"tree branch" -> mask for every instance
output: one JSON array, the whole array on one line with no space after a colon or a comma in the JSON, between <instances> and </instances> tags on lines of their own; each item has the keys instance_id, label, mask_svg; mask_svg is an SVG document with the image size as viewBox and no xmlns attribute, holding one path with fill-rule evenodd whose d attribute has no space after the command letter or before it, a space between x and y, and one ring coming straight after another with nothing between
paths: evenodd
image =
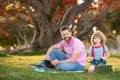
<instances>
[{"instance_id":1,"label":"tree branch","mask_svg":"<svg viewBox=\"0 0 120 80\"><path fill-rule=\"evenodd\" d=\"M31 11L29 10L31 6L32 7L36 10L34 11L38 13L36 14L41 16L39 16L41 19L42 23L44 23L48 24L49 22L47 17L47 13L45 9L45 8L41 2L42 2L44 1L36 0L25 0L25 2L22 0L20 0L22 4L26 7L27 7L28 10ZM46 6L45 4L49 3L48 2L48 0L47 1L45 0L47 2L43 4ZM32 13L34 12L30 12L28 13ZM35 14L32 15L35 16Z\"/></svg>"},{"instance_id":2,"label":"tree branch","mask_svg":"<svg viewBox=\"0 0 120 80\"><path fill-rule=\"evenodd\" d=\"M64 0L56 0L53 4L52 3L50 7L49 20L51 20L52 19L55 13L57 6L59 6L59 4Z\"/></svg>"},{"instance_id":3,"label":"tree branch","mask_svg":"<svg viewBox=\"0 0 120 80\"><path fill-rule=\"evenodd\" d=\"M58 28L57 27L55 34L58 30L59 32L59 30L61 26L66 24L67 25L73 24L72 23L73 21L75 16L81 11L82 11L89 7L94 0L86 0L85 2L80 5L76 5L76 6L70 8L66 13L61 22L61 23Z\"/></svg>"},{"instance_id":4,"label":"tree branch","mask_svg":"<svg viewBox=\"0 0 120 80\"><path fill-rule=\"evenodd\" d=\"M30 5L32 5L37 11L40 15L41 17L42 22L48 24L49 22L47 16L47 14L44 9L45 9L39 0L30 0Z\"/></svg>"},{"instance_id":5,"label":"tree branch","mask_svg":"<svg viewBox=\"0 0 120 80\"><path fill-rule=\"evenodd\" d=\"M85 2L79 5L77 5L73 7L72 7L67 11L62 20L61 23L57 28L54 33L53 37L56 38L56 42L57 40L58 42L57 37L61 35L60 34L59 30L62 25L69 25L73 23L74 18L79 12L83 11L89 7L94 0L86 0Z\"/></svg>"},{"instance_id":6,"label":"tree branch","mask_svg":"<svg viewBox=\"0 0 120 80\"><path fill-rule=\"evenodd\" d=\"M51 0L39 0L44 8L44 11L48 14L49 13L50 1Z\"/></svg>"},{"instance_id":7,"label":"tree branch","mask_svg":"<svg viewBox=\"0 0 120 80\"><path fill-rule=\"evenodd\" d=\"M109 6L107 6L105 10L102 11L104 12L100 13L102 14L91 19L89 19L89 21L87 21L87 24L87 25L83 27L88 27L86 28L80 32L77 36L78 38L82 40L86 38L87 35L88 37L88 35L94 26L95 25L101 20L104 18L106 17L104 16L106 16L108 12ZM88 18L87 17L83 17L87 20L88 20ZM82 36L83 36L83 37L82 38Z\"/></svg>"}]
</instances>

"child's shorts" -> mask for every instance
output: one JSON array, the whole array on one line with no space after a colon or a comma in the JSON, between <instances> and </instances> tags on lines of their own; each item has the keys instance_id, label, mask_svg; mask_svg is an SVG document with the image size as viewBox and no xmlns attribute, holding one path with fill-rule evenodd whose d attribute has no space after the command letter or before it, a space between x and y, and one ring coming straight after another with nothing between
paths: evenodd
<instances>
[{"instance_id":1,"label":"child's shorts","mask_svg":"<svg viewBox=\"0 0 120 80\"><path fill-rule=\"evenodd\" d=\"M102 60L101 58L101 60L97 60L93 59L90 63L92 64L90 65L106 65L106 60Z\"/></svg>"}]
</instances>

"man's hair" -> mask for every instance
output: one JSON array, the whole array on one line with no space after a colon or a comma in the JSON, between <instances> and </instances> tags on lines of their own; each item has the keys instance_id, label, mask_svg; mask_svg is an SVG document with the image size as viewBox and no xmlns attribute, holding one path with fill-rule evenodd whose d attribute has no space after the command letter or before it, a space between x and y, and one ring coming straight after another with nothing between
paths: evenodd
<instances>
[{"instance_id":1,"label":"man's hair","mask_svg":"<svg viewBox=\"0 0 120 80\"><path fill-rule=\"evenodd\" d=\"M60 32L65 30L69 30L67 31L71 32L71 30L70 26L66 25L64 25L60 28Z\"/></svg>"}]
</instances>

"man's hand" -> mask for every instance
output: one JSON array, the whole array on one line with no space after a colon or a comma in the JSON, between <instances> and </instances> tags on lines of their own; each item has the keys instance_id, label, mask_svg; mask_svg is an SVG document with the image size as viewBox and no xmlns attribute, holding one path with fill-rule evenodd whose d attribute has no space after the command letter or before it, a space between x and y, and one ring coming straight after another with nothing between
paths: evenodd
<instances>
[{"instance_id":1,"label":"man's hand","mask_svg":"<svg viewBox=\"0 0 120 80\"><path fill-rule=\"evenodd\" d=\"M60 61L56 59L57 60L52 60L51 63L52 65L56 66Z\"/></svg>"},{"instance_id":2,"label":"man's hand","mask_svg":"<svg viewBox=\"0 0 120 80\"><path fill-rule=\"evenodd\" d=\"M45 58L45 60L50 60L50 56L48 55L46 55Z\"/></svg>"}]
</instances>

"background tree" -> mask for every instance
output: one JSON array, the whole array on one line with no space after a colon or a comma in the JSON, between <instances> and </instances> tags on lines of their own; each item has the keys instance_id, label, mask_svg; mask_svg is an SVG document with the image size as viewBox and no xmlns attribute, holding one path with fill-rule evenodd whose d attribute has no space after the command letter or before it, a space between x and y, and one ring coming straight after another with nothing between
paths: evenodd
<instances>
[{"instance_id":1,"label":"background tree","mask_svg":"<svg viewBox=\"0 0 120 80\"><path fill-rule=\"evenodd\" d=\"M25 3L24 0L21 0L22 4L24 1L24 5L28 10L33 21L33 25L34 25L36 30L35 30L36 32L34 37L32 43L31 47L34 48L38 48L43 49L41 48L49 47L52 43L57 42L60 40L60 36L59 29L61 26L65 24L70 25L72 24L75 17L80 11L85 11L85 9L86 9L90 6L93 1L94 0L86 0L83 4L71 6L65 14L62 19L61 21L61 18L57 20L57 23L54 19L54 16L56 12L56 10L57 10L63 6L59 5L61 4L63 0L54 0L50 2L50 0L42 1L44 0L29 1L25 0ZM75 2L72 0L64 0L69 2L70 1ZM34 12L32 12L32 9L34 9ZM69 6L65 8L66 10ZM31 10L30 7L30 6L32 6Z\"/></svg>"},{"instance_id":2,"label":"background tree","mask_svg":"<svg viewBox=\"0 0 120 80\"><path fill-rule=\"evenodd\" d=\"M83 40L87 38L91 32L93 27L99 23L104 19L107 14L108 10L114 7L115 7L116 3L117 0L101 0L97 1L91 0L84 0L83 3L79 4L77 4L77 0L6 0L4 1L7 5L13 3L15 5L19 3L20 3L20 7L19 8L15 8L9 9L9 5L8 7L8 11L11 12L11 10L14 11L16 10L18 13L19 15L21 12L21 15L17 16L17 21L18 20L22 20L21 21L21 23L19 22L20 24L29 25L27 24L33 25L34 30L34 34L30 45L30 49L42 49L42 50L47 48L52 44L61 40L60 36L59 29L62 25L71 25L72 29L76 28L74 27L76 26L78 30L76 35L79 39ZM24 14L24 18L20 17L21 16L23 16ZM14 7L13 4L12 7ZM18 18L18 17L21 18L19 19ZM95 26L98 27L100 26ZM6 6L5 4L4 6ZM4 10L3 8L2 10ZM5 11L4 13L6 13ZM13 12L12 14L14 14Z\"/></svg>"}]
</instances>

